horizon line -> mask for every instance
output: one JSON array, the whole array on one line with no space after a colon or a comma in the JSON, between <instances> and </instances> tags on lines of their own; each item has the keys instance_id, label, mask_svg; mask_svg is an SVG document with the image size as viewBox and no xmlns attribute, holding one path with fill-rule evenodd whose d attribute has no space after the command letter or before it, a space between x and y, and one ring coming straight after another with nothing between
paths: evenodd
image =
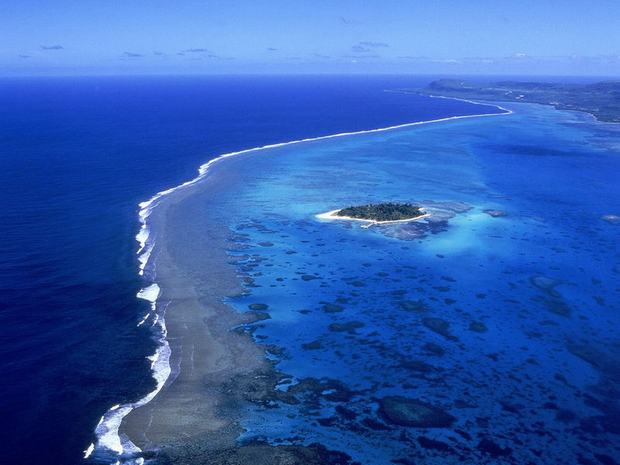
<instances>
[{"instance_id":1,"label":"horizon line","mask_svg":"<svg viewBox=\"0 0 620 465\"><path fill-rule=\"evenodd\" d=\"M56 78L119 77L224 77L228 76L267 77L339 76L363 77L382 76L392 76L396 77L407 76L433 76L450 78L469 77L519 77L558 78L587 78L620 79L620 74L615 75L598 73L568 74L533 73L529 74L515 73L460 73L414 72L405 71L399 72L349 72L320 71L316 72L188 72L154 72L132 73L115 72L71 73L20 73L0 74L0 79L23 78Z\"/></svg>"}]
</instances>

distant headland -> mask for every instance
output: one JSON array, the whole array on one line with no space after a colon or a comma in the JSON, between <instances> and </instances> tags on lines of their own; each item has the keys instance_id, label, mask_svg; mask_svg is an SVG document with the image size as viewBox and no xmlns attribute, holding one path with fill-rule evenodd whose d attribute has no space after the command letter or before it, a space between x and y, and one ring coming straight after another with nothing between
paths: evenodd
<instances>
[{"instance_id":1,"label":"distant headland","mask_svg":"<svg viewBox=\"0 0 620 465\"><path fill-rule=\"evenodd\" d=\"M410 90L406 88L405 92L413 92L425 95L432 95L479 100L506 101L547 104L562 110L573 110L587 112L604 122L620 123L620 81L606 81L588 84L537 82L503 81L497 82L477 83L454 79L442 79L431 82L425 89Z\"/></svg>"},{"instance_id":2,"label":"distant headland","mask_svg":"<svg viewBox=\"0 0 620 465\"><path fill-rule=\"evenodd\" d=\"M404 222L416 220L430 216L422 207L408 203L398 203L388 202L384 203L369 204L358 206L353 206L341 209L334 210L317 215L317 218L331 220L344 220L363 221L372 224L383 224Z\"/></svg>"}]
</instances>

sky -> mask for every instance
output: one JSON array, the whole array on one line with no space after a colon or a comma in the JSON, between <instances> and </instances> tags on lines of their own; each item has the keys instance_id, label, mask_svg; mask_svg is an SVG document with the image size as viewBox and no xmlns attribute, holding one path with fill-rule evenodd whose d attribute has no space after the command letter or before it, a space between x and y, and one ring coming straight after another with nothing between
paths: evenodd
<instances>
[{"instance_id":1,"label":"sky","mask_svg":"<svg viewBox=\"0 0 620 465\"><path fill-rule=\"evenodd\" d=\"M0 4L0 75L110 74L347 73L490 74L529 75L579 75L620 76L620 0L355 0L104 0L3 0Z\"/></svg>"}]
</instances>

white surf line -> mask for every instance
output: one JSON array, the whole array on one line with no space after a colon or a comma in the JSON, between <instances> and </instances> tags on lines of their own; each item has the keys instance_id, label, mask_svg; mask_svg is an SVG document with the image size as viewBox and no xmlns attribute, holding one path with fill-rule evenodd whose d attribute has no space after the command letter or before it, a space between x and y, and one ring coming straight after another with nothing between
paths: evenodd
<instances>
[{"instance_id":1,"label":"white surf line","mask_svg":"<svg viewBox=\"0 0 620 465\"><path fill-rule=\"evenodd\" d=\"M177 190L194 184L206 176L208 171L214 164L231 157L281 147L310 142L366 134L390 131L403 128L463 119L508 115L514 112L495 104L486 104L454 98L454 100L460 100L479 105L493 106L503 111L503 113L488 113L447 117L430 120L406 123L381 128L340 133L266 145L223 154L201 165L198 171L198 176L177 186L158 192L147 201L139 203L140 210L138 214L141 226L135 237L140 246L138 251L139 275L143 276L154 246L154 240L150 240L150 231L148 227L148 218L161 199ZM97 438L96 443L90 444L84 452L84 458L88 458L98 446L122 456L126 448L123 445L118 432L123 418L134 409L144 405L152 400L162 388L169 376L171 371L169 363L170 349L166 336L166 329L164 319L162 315L157 321L161 329L160 345L154 355L150 357L153 376L157 382L156 389L135 403L112 406L101 419L95 430ZM133 452L140 452L139 448L132 444L131 448ZM450 98L452 97L431 96L435 98ZM142 291L144 291L157 283L153 283ZM156 300L150 303L156 306Z\"/></svg>"},{"instance_id":2,"label":"white surf line","mask_svg":"<svg viewBox=\"0 0 620 465\"><path fill-rule=\"evenodd\" d=\"M143 319L139 322L137 326L141 326L156 309L156 303L158 298L160 294L160 288L157 283L154 283L149 286L140 290L137 294L136 297L140 299L147 300L150 304L151 312L147 312Z\"/></svg>"},{"instance_id":3,"label":"white surf line","mask_svg":"<svg viewBox=\"0 0 620 465\"><path fill-rule=\"evenodd\" d=\"M445 96L441 95L427 95L431 98L444 99L453 100L465 102L476 105L487 106L493 106L505 112L507 112L503 114L512 114L515 112L496 103L492 103L483 101L476 101L462 98ZM514 103L520 103L519 101Z\"/></svg>"},{"instance_id":4,"label":"white surf line","mask_svg":"<svg viewBox=\"0 0 620 465\"><path fill-rule=\"evenodd\" d=\"M389 131L397 129L422 125L462 119L509 115L514 113L513 111L496 104L483 103L462 99L450 97L432 95L431 98L442 98L462 101L476 105L491 106L498 108L505 113L487 113L455 116L415 122L406 123L380 128L373 129L339 133L328 135L301 139L285 142L265 145L223 154L200 166L198 172L198 176L177 186L158 192L148 200L139 204L141 209L139 215L144 228L146 228L146 221L152 209L161 198L179 189L192 185L204 177L210 167L224 159L239 155L261 151L274 148L336 138ZM144 235L139 233L140 239L136 238L141 244L140 251L148 249Z\"/></svg>"},{"instance_id":5,"label":"white surf line","mask_svg":"<svg viewBox=\"0 0 620 465\"><path fill-rule=\"evenodd\" d=\"M123 418L133 410L151 401L162 388L169 376L171 370L169 362L170 354L170 347L166 338L167 332L164 320L156 318L152 326L159 325L159 344L154 354L146 358L151 362L151 373L156 382L155 389L139 400L132 403L114 405L102 416L95 429L97 439L95 443L91 443L84 452L84 459L88 459L97 449L108 450L121 456L128 451L135 455L142 451L131 442L123 443L119 434L119 429ZM136 297L150 302L151 311L138 325L142 324L151 313L155 313L157 302L161 290L156 282L138 291ZM125 461L126 464L142 465L144 461L141 457L133 461Z\"/></svg>"},{"instance_id":6,"label":"white surf line","mask_svg":"<svg viewBox=\"0 0 620 465\"><path fill-rule=\"evenodd\" d=\"M604 121L598 119L596 115L586 110L568 109L559 108L555 105L551 103L532 102L524 101L506 101L510 103L551 107L558 111L562 112L584 114L590 116L597 123L603 124L620 125L620 122ZM494 106L510 113L514 113L514 111L508 109L496 103L490 103L492 102L498 102L494 100L486 101L483 100L479 101L475 101L462 98L437 95L430 95L429 93L428 97L435 98L449 99L466 102L473 104L480 105Z\"/></svg>"},{"instance_id":7,"label":"white surf line","mask_svg":"<svg viewBox=\"0 0 620 465\"><path fill-rule=\"evenodd\" d=\"M487 106L492 106L502 110L507 113L504 114L513 114L514 111L506 108L494 102L498 101L483 101L485 100L477 101L463 98L447 96L443 95L425 94L421 94L413 92L407 92L406 89L401 90L384 90L387 92L410 94L419 95L431 98L445 99L465 102L476 105ZM513 102L519 104L517 103L538 104L532 102ZM476 115L467 115L470 116L478 116ZM547 104L539 104L542 105L549 105ZM565 110L568 111L574 111L572 110ZM498 114L491 114L494 115L500 115ZM488 116L483 114L482 116ZM581 111L579 110L573 110L576 111Z\"/></svg>"},{"instance_id":8,"label":"white surf line","mask_svg":"<svg viewBox=\"0 0 620 465\"><path fill-rule=\"evenodd\" d=\"M148 403L159 393L170 374L170 367L169 363L170 349L166 336L167 332L162 318L159 323L161 333L160 344L153 355L146 357L150 360L152 375L156 382L156 388L144 397L134 403L118 404L109 409L101 418L95 430L97 441L89 446L84 452L84 458L88 458L92 453L98 449L109 451L121 456L129 449L134 455L141 450L130 442L124 444L119 435L119 429L123 418L133 410ZM124 464L143 464L143 458L136 458L136 461L125 461Z\"/></svg>"}]
</instances>

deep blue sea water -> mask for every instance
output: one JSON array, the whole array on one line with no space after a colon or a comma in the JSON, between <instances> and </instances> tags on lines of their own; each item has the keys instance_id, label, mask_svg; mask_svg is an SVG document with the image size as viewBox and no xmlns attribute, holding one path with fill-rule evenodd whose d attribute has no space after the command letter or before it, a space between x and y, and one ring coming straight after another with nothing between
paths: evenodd
<instances>
[{"instance_id":1,"label":"deep blue sea water","mask_svg":"<svg viewBox=\"0 0 620 465\"><path fill-rule=\"evenodd\" d=\"M0 223L0 373L0 408L3 463L78 464L83 450L93 439L93 431L102 414L112 405L137 399L153 387L146 358L154 349L148 329L135 327L147 304L134 297L141 285L136 272L137 204L161 190L194 177L198 165L223 152L296 139L479 112L480 108L466 103L383 92L388 89L419 85L429 80L404 77L322 77L90 78L36 78L4 79L0 81L0 199L3 207Z\"/></svg>"}]
</instances>

